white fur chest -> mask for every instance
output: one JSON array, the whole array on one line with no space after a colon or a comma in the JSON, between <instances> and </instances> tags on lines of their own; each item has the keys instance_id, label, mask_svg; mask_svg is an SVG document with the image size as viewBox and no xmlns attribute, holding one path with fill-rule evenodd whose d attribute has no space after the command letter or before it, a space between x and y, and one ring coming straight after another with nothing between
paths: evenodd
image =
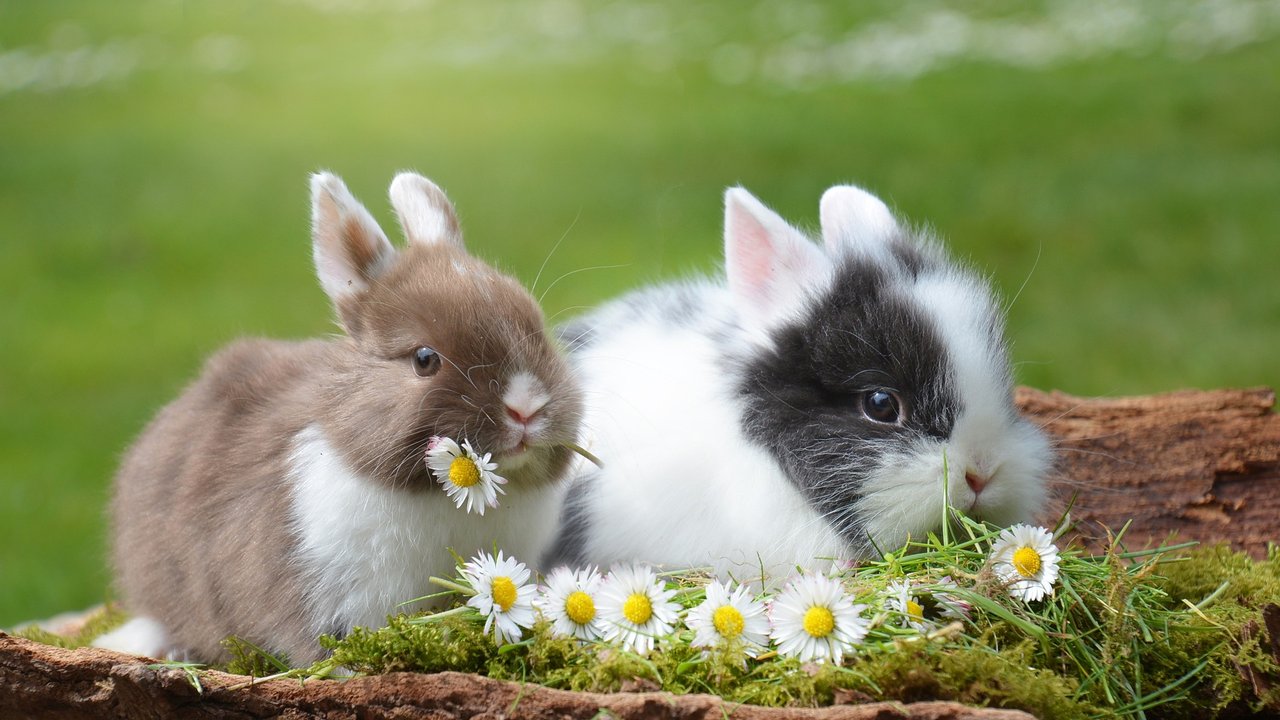
<instances>
[{"instance_id":1,"label":"white fur chest","mask_svg":"<svg viewBox=\"0 0 1280 720\"><path fill-rule=\"evenodd\" d=\"M499 507L479 517L457 509L444 493L433 487L417 493L391 490L353 472L315 424L297 434L291 459L292 522L297 540L294 559L301 572L306 600L317 632L345 631L355 626L381 627L388 615L413 608L397 608L400 603L439 591L427 581L430 576L453 577L454 564L449 547L467 559L480 550L491 551L494 545L532 566L541 555L553 531L557 512L554 488L526 490L510 485Z\"/></svg>"}]
</instances>

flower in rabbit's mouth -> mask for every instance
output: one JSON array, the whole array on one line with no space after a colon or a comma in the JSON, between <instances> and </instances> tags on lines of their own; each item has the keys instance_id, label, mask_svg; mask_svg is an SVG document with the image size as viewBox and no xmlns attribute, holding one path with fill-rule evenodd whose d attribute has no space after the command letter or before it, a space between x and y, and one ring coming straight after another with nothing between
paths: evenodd
<instances>
[{"instance_id":1,"label":"flower in rabbit's mouth","mask_svg":"<svg viewBox=\"0 0 1280 720\"><path fill-rule=\"evenodd\" d=\"M831 661L840 664L845 654L864 639L871 623L860 615L867 605L854 604L839 581L820 574L811 574L802 576L792 581L773 602L770 614L773 638L781 655L798 657L802 661Z\"/></svg>"},{"instance_id":2,"label":"flower in rabbit's mouth","mask_svg":"<svg viewBox=\"0 0 1280 720\"><path fill-rule=\"evenodd\" d=\"M466 511L483 515L487 507L498 507L497 495L506 493L501 486L508 481L495 473L497 463L490 462L491 454L486 452L482 458L465 439L460 447L453 439L445 437L431 437L425 454L426 464L458 508L466 507Z\"/></svg>"},{"instance_id":3,"label":"flower in rabbit's mouth","mask_svg":"<svg viewBox=\"0 0 1280 720\"><path fill-rule=\"evenodd\" d=\"M530 572L525 565L499 551L496 558L483 552L462 567L461 573L477 593L466 601L469 606L476 608L486 619L484 630L487 635L492 630L496 642L499 646L520 640L524 629L534 625L534 613L532 602L536 589L534 585L528 583Z\"/></svg>"},{"instance_id":4,"label":"flower in rabbit's mouth","mask_svg":"<svg viewBox=\"0 0 1280 720\"><path fill-rule=\"evenodd\" d=\"M993 547L990 558L995 574L1007 584L1010 595L1025 602L1037 601L1053 593L1053 588L1058 576L1058 550L1053 543L1052 535L1046 528L1018 524L1002 531Z\"/></svg>"}]
</instances>

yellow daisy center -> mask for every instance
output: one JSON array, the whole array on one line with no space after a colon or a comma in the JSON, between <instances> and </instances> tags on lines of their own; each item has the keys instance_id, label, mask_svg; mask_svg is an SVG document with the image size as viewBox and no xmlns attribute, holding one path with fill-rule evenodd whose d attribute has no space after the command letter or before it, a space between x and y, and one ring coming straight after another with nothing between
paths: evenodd
<instances>
[{"instance_id":1,"label":"yellow daisy center","mask_svg":"<svg viewBox=\"0 0 1280 720\"><path fill-rule=\"evenodd\" d=\"M469 457L459 456L452 461L449 468L449 481L457 487L464 488L471 487L479 483L481 479L480 469Z\"/></svg>"},{"instance_id":2,"label":"yellow daisy center","mask_svg":"<svg viewBox=\"0 0 1280 720\"><path fill-rule=\"evenodd\" d=\"M517 599L517 589L514 583L509 577L503 576L498 576L493 578L491 585L491 593L494 603L500 607L503 612L508 612L515 603Z\"/></svg>"},{"instance_id":3,"label":"yellow daisy center","mask_svg":"<svg viewBox=\"0 0 1280 720\"><path fill-rule=\"evenodd\" d=\"M715 628L720 635L728 640L738 637L743 631L746 622L741 612L736 608L730 605L723 605L714 611L712 620Z\"/></svg>"},{"instance_id":4,"label":"yellow daisy center","mask_svg":"<svg viewBox=\"0 0 1280 720\"><path fill-rule=\"evenodd\" d=\"M806 612L803 619L803 629L811 636L817 638L823 638L827 636L834 630L835 622L833 614L828 608L820 606L812 606Z\"/></svg>"},{"instance_id":5,"label":"yellow daisy center","mask_svg":"<svg viewBox=\"0 0 1280 720\"><path fill-rule=\"evenodd\" d=\"M588 594L580 590L572 593L565 600L565 611L570 620L579 625L587 624L594 619L596 613L593 598Z\"/></svg>"},{"instance_id":6,"label":"yellow daisy center","mask_svg":"<svg viewBox=\"0 0 1280 720\"><path fill-rule=\"evenodd\" d=\"M1030 578L1035 576L1041 568L1041 558L1039 553L1033 548L1029 546L1023 546L1016 550L1012 559L1012 564L1016 571L1024 578Z\"/></svg>"},{"instance_id":7,"label":"yellow daisy center","mask_svg":"<svg viewBox=\"0 0 1280 720\"><path fill-rule=\"evenodd\" d=\"M652 605L650 600L645 594L639 593L634 593L627 598L623 607L623 615L627 620L636 625L643 625L652 617Z\"/></svg>"},{"instance_id":8,"label":"yellow daisy center","mask_svg":"<svg viewBox=\"0 0 1280 720\"><path fill-rule=\"evenodd\" d=\"M913 599L908 599L905 610L907 615L912 619L916 621L923 621L924 617L924 611L922 606Z\"/></svg>"}]
</instances>

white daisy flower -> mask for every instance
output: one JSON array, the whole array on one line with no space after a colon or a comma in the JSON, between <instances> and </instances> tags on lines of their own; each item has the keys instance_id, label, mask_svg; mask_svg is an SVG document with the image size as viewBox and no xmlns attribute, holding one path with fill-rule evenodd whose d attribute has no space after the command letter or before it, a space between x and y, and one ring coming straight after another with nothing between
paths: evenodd
<instances>
[{"instance_id":1,"label":"white daisy flower","mask_svg":"<svg viewBox=\"0 0 1280 720\"><path fill-rule=\"evenodd\" d=\"M960 588L949 576L946 576L934 583L930 592L934 607L934 612L939 619L955 620L964 621L968 620L972 611L972 605L960 599L952 592ZM926 602L926 617L931 617L930 609Z\"/></svg>"},{"instance_id":2,"label":"white daisy flower","mask_svg":"<svg viewBox=\"0 0 1280 720\"><path fill-rule=\"evenodd\" d=\"M1054 592L1053 586L1058 576L1058 550L1048 529L1022 524L1017 524L1003 531L994 545L990 557L995 574L1007 584L1010 595L1025 602L1037 601Z\"/></svg>"},{"instance_id":3,"label":"white daisy flower","mask_svg":"<svg viewBox=\"0 0 1280 720\"><path fill-rule=\"evenodd\" d=\"M910 627L920 632L928 632L935 624L928 618L925 606L920 595L908 580L895 580L886 587L886 608L899 616L904 626Z\"/></svg>"},{"instance_id":4,"label":"white daisy flower","mask_svg":"<svg viewBox=\"0 0 1280 720\"><path fill-rule=\"evenodd\" d=\"M672 599L676 591L668 589L659 581L651 568L638 565L620 565L612 567L600 593L600 611L605 627L604 639L620 643L643 656L653 649L657 638L671 633L680 608Z\"/></svg>"},{"instance_id":5,"label":"white daisy flower","mask_svg":"<svg viewBox=\"0 0 1280 720\"><path fill-rule=\"evenodd\" d=\"M425 454L426 464L459 509L466 503L466 511L483 515L487 507L498 507L497 496L506 492L500 487L508 481L496 474L496 463L490 462L491 454L486 452L482 458L465 439L460 447L453 439L445 437L431 437Z\"/></svg>"},{"instance_id":6,"label":"white daisy flower","mask_svg":"<svg viewBox=\"0 0 1280 720\"><path fill-rule=\"evenodd\" d=\"M767 646L769 629L764 604L750 598L747 586L739 585L734 589L718 581L713 581L706 586L706 599L686 616L686 624L695 634L692 647L717 647L729 642L740 642L747 655L754 657Z\"/></svg>"},{"instance_id":7,"label":"white daisy flower","mask_svg":"<svg viewBox=\"0 0 1280 720\"><path fill-rule=\"evenodd\" d=\"M859 614L868 606L861 604L854 604L839 581L820 574L801 575L789 583L773 602L770 610L771 634L781 655L797 657L803 661L811 660L841 662L843 655L864 638L869 630L870 622Z\"/></svg>"},{"instance_id":8,"label":"white daisy flower","mask_svg":"<svg viewBox=\"0 0 1280 720\"><path fill-rule=\"evenodd\" d=\"M556 635L576 638L583 641L597 640L604 636L605 625L597 608L600 591L604 581L602 576L592 567L582 570L572 570L566 567L558 567L548 576L536 602L537 609L552 623L553 630Z\"/></svg>"},{"instance_id":9,"label":"white daisy flower","mask_svg":"<svg viewBox=\"0 0 1280 720\"><path fill-rule=\"evenodd\" d=\"M477 593L466 601L469 606L476 608L486 619L484 630L487 635L493 629L495 642L499 645L520 641L523 629L532 627L534 623L534 614L532 602L536 589L534 585L528 583L530 572L525 565L499 551L496 558L483 552L464 565L461 571L464 577Z\"/></svg>"}]
</instances>

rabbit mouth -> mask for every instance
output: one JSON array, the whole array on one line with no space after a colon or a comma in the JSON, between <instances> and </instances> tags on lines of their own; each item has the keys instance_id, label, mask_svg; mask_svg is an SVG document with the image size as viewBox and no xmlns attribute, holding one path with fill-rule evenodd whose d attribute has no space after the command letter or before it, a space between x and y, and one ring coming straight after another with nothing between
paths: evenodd
<instances>
[{"instance_id":1,"label":"rabbit mouth","mask_svg":"<svg viewBox=\"0 0 1280 720\"><path fill-rule=\"evenodd\" d=\"M520 469L529 464L541 448L531 444L529 437L522 437L511 447L496 453L495 459L498 464L500 472L508 472Z\"/></svg>"},{"instance_id":2,"label":"rabbit mouth","mask_svg":"<svg viewBox=\"0 0 1280 720\"><path fill-rule=\"evenodd\" d=\"M494 459L500 474L511 473L524 473L545 474L555 463L555 457L560 448L560 443L536 440L527 436L519 438L511 447L495 453Z\"/></svg>"}]
</instances>

